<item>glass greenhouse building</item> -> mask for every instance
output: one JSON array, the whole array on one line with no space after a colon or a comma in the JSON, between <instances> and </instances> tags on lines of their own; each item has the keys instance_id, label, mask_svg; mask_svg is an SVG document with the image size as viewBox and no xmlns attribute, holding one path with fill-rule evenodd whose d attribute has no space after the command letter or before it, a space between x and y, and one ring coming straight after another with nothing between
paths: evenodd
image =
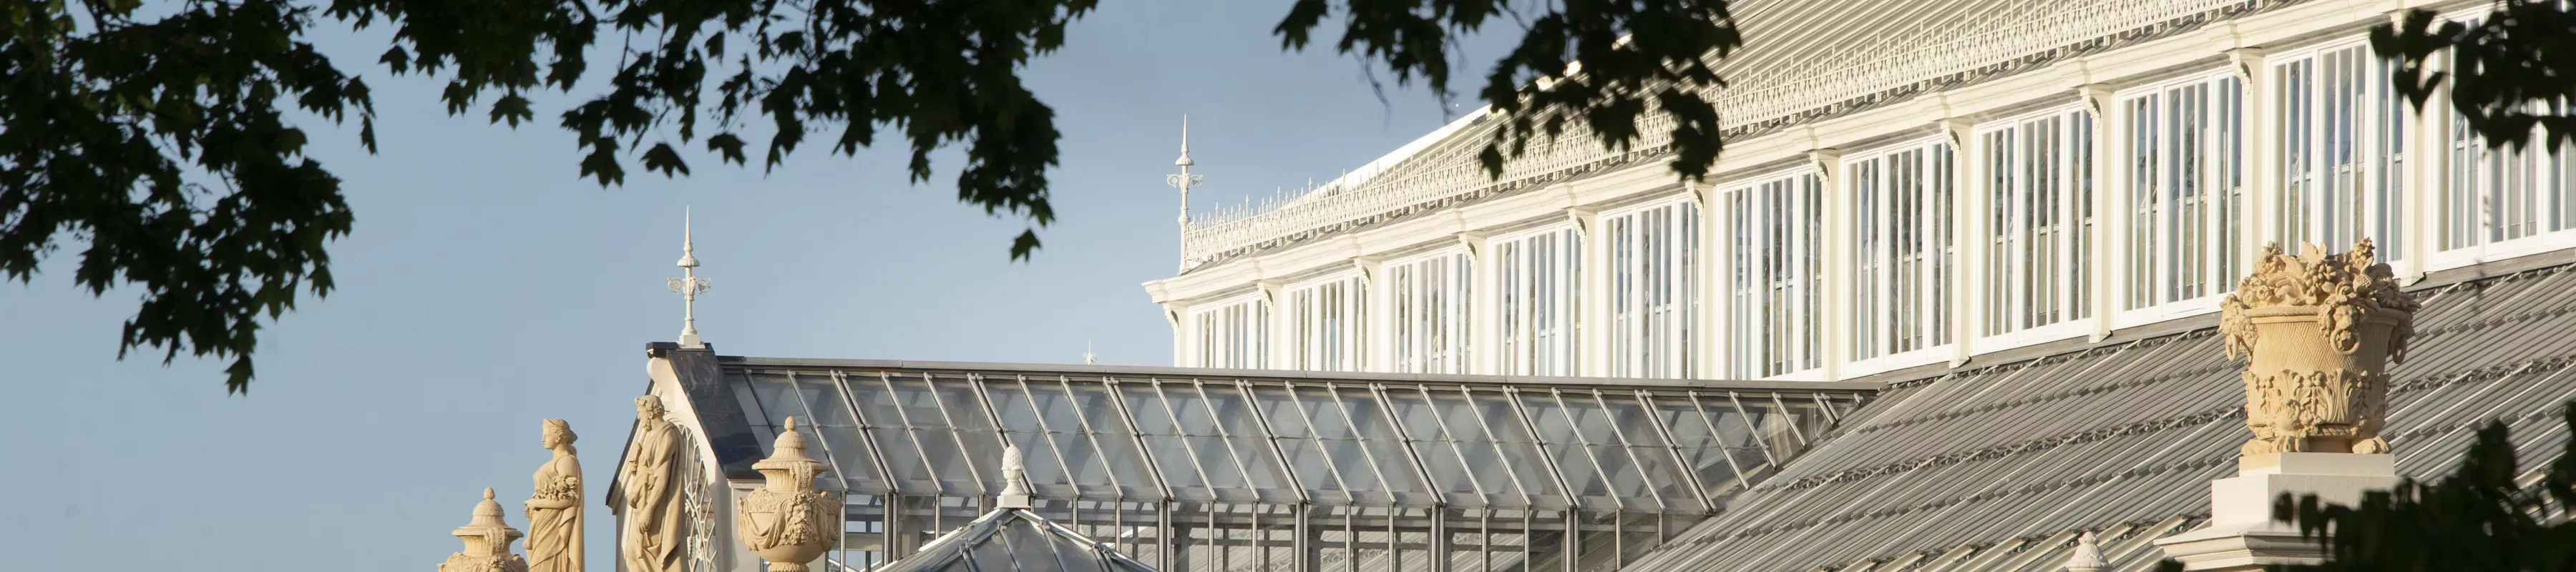
<instances>
[{"instance_id":1,"label":"glass greenhouse building","mask_svg":"<svg viewBox=\"0 0 2576 572\"><path fill-rule=\"evenodd\" d=\"M1863 402L1873 385L1696 382L1446 375L1322 374L1276 371L741 358L656 344L656 353L668 357L723 475L743 490L758 478L749 470L790 416L800 419L846 494L846 538L829 558L839 566L865 570L909 555L994 511L1004 442L1021 447L1034 500L1030 512L1111 547L1140 563L1164 570L1495 570L1614 569L1716 512L1726 498L1760 481Z\"/></svg>"}]
</instances>

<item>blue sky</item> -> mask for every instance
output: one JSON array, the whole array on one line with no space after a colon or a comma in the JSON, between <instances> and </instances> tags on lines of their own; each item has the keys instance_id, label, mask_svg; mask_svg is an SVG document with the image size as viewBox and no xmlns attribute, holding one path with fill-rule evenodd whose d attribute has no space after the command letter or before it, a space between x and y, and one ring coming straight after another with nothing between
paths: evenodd
<instances>
[{"instance_id":1,"label":"blue sky","mask_svg":"<svg viewBox=\"0 0 2576 572\"><path fill-rule=\"evenodd\" d=\"M906 181L901 150L881 149L844 159L810 145L772 175L693 157L696 176L671 181L636 170L625 187L604 189L578 178L572 137L551 125L563 99L539 100L539 123L515 130L442 113L434 83L367 70L377 93L382 154L357 151L353 131L305 120L321 147L314 153L345 180L357 231L332 246L339 288L264 330L257 379L248 396L226 396L218 360L115 359L118 330L137 293L119 289L97 299L71 285L69 260L53 260L31 284L0 284L0 378L10 392L0 414L0 550L21 570L182 566L195 571L429 569L460 545L447 533L465 522L482 486L496 487L515 527L532 471L548 457L538 444L540 420L565 417L577 432L591 482L608 481L644 378L644 343L676 339L682 307L662 282L676 273L682 207L695 207L698 255L715 288L699 300L700 330L722 353L772 356L1076 363L1089 342L1106 364L1168 365L1170 329L1138 285L1174 270L1176 193L1161 184L1176 152L1180 114L1189 113L1196 171L1208 177L1195 205L1329 179L1437 127L1446 117L1435 99L1419 89L1373 93L1359 61L1323 50L1283 54L1271 32L1288 1L1111 1L1072 28L1065 50L1032 63L1025 75L1059 115L1064 163L1051 174L1060 219L1033 262L1009 262L1006 245L1022 226L955 203L948 161L926 186ZM347 69L373 60L384 40L325 21L319 41ZM611 570L609 525L594 497L590 569ZM1498 53L1491 38L1471 40L1462 85L1474 82Z\"/></svg>"}]
</instances>

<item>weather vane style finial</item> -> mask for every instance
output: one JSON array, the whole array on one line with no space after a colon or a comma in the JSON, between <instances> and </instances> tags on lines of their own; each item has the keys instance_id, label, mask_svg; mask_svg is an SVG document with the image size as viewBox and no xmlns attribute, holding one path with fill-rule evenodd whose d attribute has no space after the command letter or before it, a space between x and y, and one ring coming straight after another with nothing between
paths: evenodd
<instances>
[{"instance_id":1,"label":"weather vane style finial","mask_svg":"<svg viewBox=\"0 0 2576 572\"><path fill-rule=\"evenodd\" d=\"M684 299L684 326L679 342L683 348L702 348L706 347L694 325L694 300L696 295L709 290L711 283L708 279L695 276L694 269L699 266L698 260L694 258L692 232L689 211L684 208L684 232L683 255L675 264L684 271L684 277L666 279L669 291L681 294Z\"/></svg>"},{"instance_id":2,"label":"weather vane style finial","mask_svg":"<svg viewBox=\"0 0 2576 572\"><path fill-rule=\"evenodd\" d=\"M1189 169L1195 164L1188 152L1187 134L1189 129L1184 115L1181 144L1181 154L1174 164L1179 167L1180 173L1167 175L1166 179L1167 185L1178 188L1181 195L1180 215L1178 221L1183 233L1187 232L1191 223L1188 214L1188 197L1190 189L1203 181L1203 176L1191 174ZM1186 270L1188 266L1186 259L1182 264L1182 269Z\"/></svg>"}]
</instances>

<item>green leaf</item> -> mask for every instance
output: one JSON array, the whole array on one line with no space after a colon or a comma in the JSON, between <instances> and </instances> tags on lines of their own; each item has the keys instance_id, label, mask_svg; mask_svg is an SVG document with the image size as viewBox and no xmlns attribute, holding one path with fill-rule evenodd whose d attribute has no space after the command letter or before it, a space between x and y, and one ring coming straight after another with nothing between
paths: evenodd
<instances>
[{"instance_id":1,"label":"green leaf","mask_svg":"<svg viewBox=\"0 0 2576 572\"><path fill-rule=\"evenodd\" d=\"M494 123L498 123L506 120L511 128L515 128L523 121L533 118L529 100L520 95L512 93L496 99L489 112L488 121Z\"/></svg>"},{"instance_id":2,"label":"green leaf","mask_svg":"<svg viewBox=\"0 0 2576 572\"><path fill-rule=\"evenodd\" d=\"M714 134L706 142L708 150L720 153L724 161L739 165L745 164L746 158L743 152L745 142L731 132Z\"/></svg>"},{"instance_id":3,"label":"green leaf","mask_svg":"<svg viewBox=\"0 0 2576 572\"><path fill-rule=\"evenodd\" d=\"M685 162L667 142L655 144L643 154L642 158L645 165L648 170L660 171L668 177L689 174L689 169Z\"/></svg>"}]
</instances>

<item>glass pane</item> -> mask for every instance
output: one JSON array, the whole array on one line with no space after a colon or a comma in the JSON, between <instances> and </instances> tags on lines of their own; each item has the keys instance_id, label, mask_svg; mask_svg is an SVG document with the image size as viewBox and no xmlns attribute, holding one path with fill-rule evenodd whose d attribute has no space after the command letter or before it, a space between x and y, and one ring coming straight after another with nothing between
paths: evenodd
<instances>
[{"instance_id":1,"label":"glass pane","mask_svg":"<svg viewBox=\"0 0 2576 572\"><path fill-rule=\"evenodd\" d=\"M987 381L985 395L1003 429L1010 431L1042 431L1048 428L1042 424L1038 410L1031 402L1018 383L1011 381Z\"/></svg>"},{"instance_id":2,"label":"glass pane","mask_svg":"<svg viewBox=\"0 0 2576 572\"><path fill-rule=\"evenodd\" d=\"M936 392L948 426L963 430L995 431L990 411L985 407L973 383L963 379L941 379L930 382Z\"/></svg>"},{"instance_id":3,"label":"glass pane","mask_svg":"<svg viewBox=\"0 0 2576 572\"><path fill-rule=\"evenodd\" d=\"M1226 435L1238 437L1258 437L1267 435L1261 428L1258 413L1250 401L1243 394L1240 388L1229 385L1209 385L1200 389L1220 428Z\"/></svg>"},{"instance_id":4,"label":"glass pane","mask_svg":"<svg viewBox=\"0 0 2576 572\"><path fill-rule=\"evenodd\" d=\"M1031 380L1026 382L1026 392L1031 399L1040 421L1047 430L1061 432L1078 432L1084 430L1082 404L1071 397L1064 382ZM1097 383L1085 382L1074 382L1097 387Z\"/></svg>"},{"instance_id":5,"label":"glass pane","mask_svg":"<svg viewBox=\"0 0 2576 572\"><path fill-rule=\"evenodd\" d=\"M1353 436L1350 423L1346 420L1343 406L1339 403L1334 392L1316 386L1301 386L1296 389L1295 394L1308 416L1307 426L1315 437L1330 439L1349 438Z\"/></svg>"},{"instance_id":6,"label":"glass pane","mask_svg":"<svg viewBox=\"0 0 2576 572\"><path fill-rule=\"evenodd\" d=\"M1606 477L1611 493L1626 498L1642 498L1651 495L1652 491L1648 476L1626 453L1623 447L1604 445L1590 445L1588 449Z\"/></svg>"},{"instance_id":7,"label":"glass pane","mask_svg":"<svg viewBox=\"0 0 2576 572\"><path fill-rule=\"evenodd\" d=\"M1197 390L1189 385L1175 384L1160 384L1161 394L1177 419L1179 432L1188 435L1217 435L1216 421L1210 408Z\"/></svg>"},{"instance_id":8,"label":"glass pane","mask_svg":"<svg viewBox=\"0 0 2576 572\"><path fill-rule=\"evenodd\" d=\"M812 416L803 420L812 427L806 433L820 440L822 453L829 456L833 467L845 478L874 483L883 480L876 470L875 462L861 438L856 420L838 387L828 377L797 378L799 392Z\"/></svg>"},{"instance_id":9,"label":"glass pane","mask_svg":"<svg viewBox=\"0 0 2576 572\"><path fill-rule=\"evenodd\" d=\"M1039 529L1034 522L1020 519L1011 519L1009 528L1001 538L1010 544L1013 560L1019 570L1026 572L1061 572L1065 567L1057 562L1054 549L1055 537Z\"/></svg>"},{"instance_id":10,"label":"glass pane","mask_svg":"<svg viewBox=\"0 0 2576 572\"><path fill-rule=\"evenodd\" d=\"M1514 496L1526 495L1520 482L1544 478L1545 472L1537 457L1524 454L1510 455L1500 453L1495 443L1477 441L1466 441L1455 444L1456 448L1465 459L1464 470L1470 473L1486 494ZM1512 448L1526 452L1524 444ZM1551 489L1534 485L1528 488Z\"/></svg>"},{"instance_id":11,"label":"glass pane","mask_svg":"<svg viewBox=\"0 0 2576 572\"><path fill-rule=\"evenodd\" d=\"M1310 440L1283 440L1278 443L1300 483L1309 491L1338 491L1343 489L1339 478L1332 470L1326 457L1326 452L1321 446Z\"/></svg>"},{"instance_id":12,"label":"glass pane","mask_svg":"<svg viewBox=\"0 0 2576 572\"><path fill-rule=\"evenodd\" d=\"M1651 413L1634 395L1620 394L1604 394L1602 400L1617 436L1631 446L1662 446L1667 444L1663 438L1661 428L1657 426L1658 416Z\"/></svg>"},{"instance_id":13,"label":"glass pane","mask_svg":"<svg viewBox=\"0 0 2576 572\"><path fill-rule=\"evenodd\" d=\"M1322 439L1313 441L1324 453L1333 467L1337 470L1342 483L1348 490L1361 491L1384 491L1388 490L1379 475L1373 459L1361 441L1350 439Z\"/></svg>"},{"instance_id":14,"label":"glass pane","mask_svg":"<svg viewBox=\"0 0 2576 572\"><path fill-rule=\"evenodd\" d=\"M1405 434L1414 439L1429 440L1446 440L1448 437L1439 416L1435 414L1422 392L1418 388L1401 387L1385 390L1386 405L1400 424Z\"/></svg>"},{"instance_id":15,"label":"glass pane","mask_svg":"<svg viewBox=\"0 0 2576 572\"><path fill-rule=\"evenodd\" d=\"M1055 446L1057 458L1063 466L1060 484L1071 484L1089 487L1111 485L1112 480L1091 437L1085 435L1065 433L1045 434L1045 439ZM1034 481L1036 474L1033 468L1030 478Z\"/></svg>"},{"instance_id":16,"label":"glass pane","mask_svg":"<svg viewBox=\"0 0 2576 572\"><path fill-rule=\"evenodd\" d=\"M1671 434L1675 445L1694 448L1722 446L1708 419L1687 398L1659 397L1654 400L1655 416Z\"/></svg>"},{"instance_id":17,"label":"glass pane","mask_svg":"<svg viewBox=\"0 0 2576 572\"><path fill-rule=\"evenodd\" d=\"M1251 393L1257 403L1259 411L1277 436L1286 438L1309 437L1312 433L1307 427L1307 414L1301 410L1286 388L1273 386L1256 386Z\"/></svg>"},{"instance_id":18,"label":"glass pane","mask_svg":"<svg viewBox=\"0 0 2576 572\"><path fill-rule=\"evenodd\" d=\"M751 390L758 401L757 405L767 416L781 423L788 417L807 418L811 415L804 410L800 401L791 394L792 388L785 376L762 375L749 376Z\"/></svg>"},{"instance_id":19,"label":"glass pane","mask_svg":"<svg viewBox=\"0 0 2576 572\"><path fill-rule=\"evenodd\" d=\"M1290 484L1273 451L1268 440L1254 437L1230 437L1226 439L1231 446L1239 466L1245 471L1248 487L1264 490L1264 498L1293 498L1293 494L1284 491Z\"/></svg>"},{"instance_id":20,"label":"glass pane","mask_svg":"<svg viewBox=\"0 0 2576 572\"><path fill-rule=\"evenodd\" d=\"M1212 436L1193 436L1182 437L1193 450L1194 459L1208 479L1207 486L1218 488L1241 489L1247 487L1242 471L1236 465L1233 453L1223 438Z\"/></svg>"},{"instance_id":21,"label":"glass pane","mask_svg":"<svg viewBox=\"0 0 2576 572\"><path fill-rule=\"evenodd\" d=\"M1182 488L1198 488L1206 486L1204 478L1200 473L1187 446L1178 436L1147 436L1142 438L1148 453L1168 485L1179 495Z\"/></svg>"},{"instance_id":22,"label":"glass pane","mask_svg":"<svg viewBox=\"0 0 2576 572\"><path fill-rule=\"evenodd\" d=\"M921 449L912 438L910 431L896 428L869 428L868 432L878 444L888 468L894 491L910 494L935 494L937 490L927 462L920 453Z\"/></svg>"},{"instance_id":23,"label":"glass pane","mask_svg":"<svg viewBox=\"0 0 2576 572\"><path fill-rule=\"evenodd\" d=\"M1455 450L1448 442L1424 441L1412 444L1415 453L1429 472L1429 476L1439 492L1473 494L1481 493L1475 477L1471 477L1457 456Z\"/></svg>"},{"instance_id":24,"label":"glass pane","mask_svg":"<svg viewBox=\"0 0 2576 572\"><path fill-rule=\"evenodd\" d=\"M1149 384L1127 383L1118 386L1134 426L1140 434L1155 435L1170 435L1178 433L1169 409L1165 406L1163 398L1155 392Z\"/></svg>"}]
</instances>

